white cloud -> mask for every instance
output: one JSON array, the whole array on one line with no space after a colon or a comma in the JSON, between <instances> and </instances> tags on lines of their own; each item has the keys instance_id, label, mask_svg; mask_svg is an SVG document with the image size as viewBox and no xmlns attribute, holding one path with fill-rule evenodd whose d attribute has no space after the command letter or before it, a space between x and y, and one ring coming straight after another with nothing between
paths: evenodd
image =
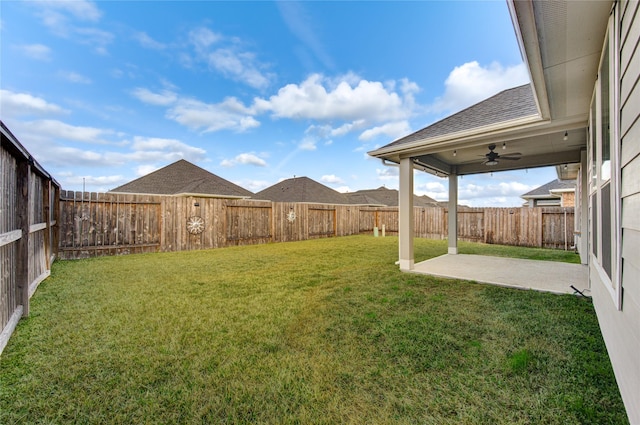
<instances>
[{"instance_id":1,"label":"white cloud","mask_svg":"<svg viewBox=\"0 0 640 425\"><path fill-rule=\"evenodd\" d=\"M0 89L0 109L5 116L45 115L52 114L62 114L69 112L58 105L48 102L41 98L25 93L18 93L7 90Z\"/></svg>"},{"instance_id":2,"label":"white cloud","mask_svg":"<svg viewBox=\"0 0 640 425\"><path fill-rule=\"evenodd\" d=\"M32 59L43 61L47 61L51 60L51 50L48 46L41 44L30 44L17 46L15 47L22 52L26 56Z\"/></svg>"},{"instance_id":3,"label":"white cloud","mask_svg":"<svg viewBox=\"0 0 640 425\"><path fill-rule=\"evenodd\" d=\"M243 153L238 155L232 159L226 159L222 161L220 165L224 167L232 167L236 165L251 165L263 167L267 165L266 161L260 158L256 155L252 153Z\"/></svg>"},{"instance_id":4,"label":"white cloud","mask_svg":"<svg viewBox=\"0 0 640 425\"><path fill-rule=\"evenodd\" d=\"M243 180L235 183L240 186L245 188L250 191L256 193L266 188L271 185L271 183L263 180Z\"/></svg>"},{"instance_id":5,"label":"white cloud","mask_svg":"<svg viewBox=\"0 0 640 425\"><path fill-rule=\"evenodd\" d=\"M444 201L448 199L448 187L442 183L438 181L430 181L425 183L416 185L415 190L416 195L420 196L425 195L429 197L438 201Z\"/></svg>"},{"instance_id":6,"label":"white cloud","mask_svg":"<svg viewBox=\"0 0 640 425\"><path fill-rule=\"evenodd\" d=\"M456 112L485 99L503 90L527 83L529 79L525 64L520 64L506 68L495 62L486 67L482 67L478 62L473 61L454 68L445 82L445 93L434 102L430 109L436 112Z\"/></svg>"},{"instance_id":7,"label":"white cloud","mask_svg":"<svg viewBox=\"0 0 640 425\"><path fill-rule=\"evenodd\" d=\"M376 173L378 177L379 180L398 180L399 176L399 171L397 167L386 167L382 169L376 169Z\"/></svg>"},{"instance_id":8,"label":"white cloud","mask_svg":"<svg viewBox=\"0 0 640 425\"><path fill-rule=\"evenodd\" d=\"M57 120L39 120L30 122L20 121L13 121L8 123L16 135L24 140L28 140L31 153L46 167L57 166L67 170L73 167L107 167L111 168L131 164L131 168L153 164L173 162L180 159L186 159L193 162L203 161L206 157L206 150L188 145L176 139L171 139L137 136L127 140L122 138L124 134L105 129L90 127L74 126ZM85 149L62 144L66 142L75 142L97 144L101 145L101 149ZM118 138L115 142L106 138Z\"/></svg>"},{"instance_id":9,"label":"white cloud","mask_svg":"<svg viewBox=\"0 0 640 425\"><path fill-rule=\"evenodd\" d=\"M49 0L47 1L35 1L27 2L34 5L37 9L37 14L42 20L43 24L49 28L53 33L60 37L71 39L81 44L89 45L93 47L95 52L102 55L107 55L106 46L113 41L114 35L106 31L97 28L77 26L76 22L89 23L94 23L99 21L102 16L102 13L94 2L84 0L62 1Z\"/></svg>"},{"instance_id":10,"label":"white cloud","mask_svg":"<svg viewBox=\"0 0 640 425\"><path fill-rule=\"evenodd\" d=\"M148 89L139 87L133 90L131 94L143 103L161 106L171 106L166 112L166 117L194 130L200 130L204 132L210 132L222 130L232 130L242 132L261 125L253 116L253 111L236 98L232 97L226 98L220 103L210 104L193 98L181 97L173 90L177 88L164 80L163 85L170 88L155 92Z\"/></svg>"},{"instance_id":11,"label":"white cloud","mask_svg":"<svg viewBox=\"0 0 640 425\"><path fill-rule=\"evenodd\" d=\"M329 80L318 74L313 74L300 84L288 84L268 99L255 99L254 106L257 112L271 112L274 117L282 118L353 121L382 122L407 118L412 113L398 93L387 91L382 83L361 79L356 85L349 82L353 77L343 79L339 83Z\"/></svg>"},{"instance_id":12,"label":"white cloud","mask_svg":"<svg viewBox=\"0 0 640 425\"><path fill-rule=\"evenodd\" d=\"M334 65L332 58L328 55L323 44L317 36L313 24L316 21L305 11L303 3L297 2L277 2L276 4L285 23L289 29L314 55L325 67L332 69Z\"/></svg>"},{"instance_id":13,"label":"white cloud","mask_svg":"<svg viewBox=\"0 0 640 425\"><path fill-rule=\"evenodd\" d=\"M203 132L211 132L225 129L243 132L242 131L257 127L261 124L252 116L250 111L236 98L226 98L223 102L216 104L208 104L195 99L184 98L178 100L174 106L168 110L166 116L171 119L194 130L202 129Z\"/></svg>"},{"instance_id":14,"label":"white cloud","mask_svg":"<svg viewBox=\"0 0 640 425\"><path fill-rule=\"evenodd\" d=\"M114 134L113 130L84 126L76 126L68 124L58 120L39 120L26 123L33 133L34 132L51 139L97 144L104 144L111 143L103 137Z\"/></svg>"},{"instance_id":15,"label":"white cloud","mask_svg":"<svg viewBox=\"0 0 640 425\"><path fill-rule=\"evenodd\" d=\"M320 178L320 182L321 181L328 184L343 184L344 180L337 176L332 174L333 175L324 175Z\"/></svg>"},{"instance_id":16,"label":"white cloud","mask_svg":"<svg viewBox=\"0 0 640 425\"><path fill-rule=\"evenodd\" d=\"M73 39L82 44L92 46L95 52L101 55L106 55L107 51L106 46L112 42L114 38L114 35L106 31L95 28L75 28L74 32L76 33Z\"/></svg>"},{"instance_id":17,"label":"white cloud","mask_svg":"<svg viewBox=\"0 0 640 425\"><path fill-rule=\"evenodd\" d=\"M198 51L204 53L207 48L223 39L222 35L215 33L207 28L202 27L190 31L189 35L189 39Z\"/></svg>"},{"instance_id":18,"label":"white cloud","mask_svg":"<svg viewBox=\"0 0 640 425\"><path fill-rule=\"evenodd\" d=\"M440 192L446 192L449 190L442 183L438 182L428 182L421 186L427 189L425 190Z\"/></svg>"},{"instance_id":19,"label":"white cloud","mask_svg":"<svg viewBox=\"0 0 640 425\"><path fill-rule=\"evenodd\" d=\"M391 122L366 130L359 135L359 140L368 141L382 135L386 136L390 138L395 139L405 135L409 133L411 129L409 123L406 121L398 121L396 122Z\"/></svg>"},{"instance_id":20,"label":"white cloud","mask_svg":"<svg viewBox=\"0 0 640 425\"><path fill-rule=\"evenodd\" d=\"M78 186L84 184L88 186L101 186L114 187L121 184L125 182L125 178L121 175L99 176L94 176L88 175L82 176L74 175L72 172L67 174L62 174L62 182L69 185L73 185Z\"/></svg>"},{"instance_id":21,"label":"white cloud","mask_svg":"<svg viewBox=\"0 0 640 425\"><path fill-rule=\"evenodd\" d=\"M93 2L83 0L71 1L59 1L50 0L46 1L35 1L31 2L37 9L37 14L42 20L43 24L51 29L56 35L67 37L72 31L70 27L69 21L73 19L86 22L96 22L101 18L102 13Z\"/></svg>"},{"instance_id":22,"label":"white cloud","mask_svg":"<svg viewBox=\"0 0 640 425\"><path fill-rule=\"evenodd\" d=\"M188 38L195 50L195 58L183 55L182 61L185 66L190 67L194 60L206 63L210 69L217 71L227 78L244 83L251 87L261 89L267 87L270 82L270 75L262 71L266 66L257 60L255 53L244 50L241 46L238 38L227 38L206 28L202 27L191 31Z\"/></svg>"},{"instance_id":23,"label":"white cloud","mask_svg":"<svg viewBox=\"0 0 640 425\"><path fill-rule=\"evenodd\" d=\"M332 129L330 134L333 136L343 136L347 134L352 131L355 131L362 128L366 125L366 121L364 119L360 119L349 123L346 123L336 128Z\"/></svg>"},{"instance_id":24,"label":"white cloud","mask_svg":"<svg viewBox=\"0 0 640 425\"><path fill-rule=\"evenodd\" d=\"M492 182L491 180L499 178L498 176L490 178L481 176L469 176L471 182L467 183L462 183L468 181L466 175L464 179L459 181L458 195L459 203L465 205L476 207L508 207L519 206L524 202L519 196L537 187L536 185L530 185L515 181ZM439 179L435 180L435 177L427 176L430 180L424 183L416 184L415 191L417 195L426 195L438 201L446 201L448 198L448 186L445 179Z\"/></svg>"},{"instance_id":25,"label":"white cloud","mask_svg":"<svg viewBox=\"0 0 640 425\"><path fill-rule=\"evenodd\" d=\"M347 193L352 192L352 191L349 186L342 186L335 188L336 191L342 193Z\"/></svg>"},{"instance_id":26,"label":"white cloud","mask_svg":"<svg viewBox=\"0 0 640 425\"><path fill-rule=\"evenodd\" d=\"M136 175L140 177L151 173L159 169L157 166L149 164L146 164L136 167Z\"/></svg>"},{"instance_id":27,"label":"white cloud","mask_svg":"<svg viewBox=\"0 0 640 425\"><path fill-rule=\"evenodd\" d=\"M407 117L411 115L413 107L413 100L394 92L388 92L381 83L358 79L354 74L349 74L337 79L327 79L317 74L310 77L300 85L290 84L280 89L277 95L272 96L268 99L256 98L250 107L235 97L229 97L218 103L207 103L194 98L179 97L173 88L155 91L139 87L132 91L132 95L145 103L164 106L171 106L166 113L166 117L192 129L204 132L210 132L222 130L245 131L259 126L260 122L256 118L259 114L271 113L273 117L327 121L348 121L335 127L330 123L313 123L306 129L304 139L298 144L301 150L314 150L322 139L327 144L331 144L330 138L345 135L350 132L362 130L376 122L384 123L365 130L359 138L366 141L382 135L392 138L400 137L410 131L407 120L391 121L394 117ZM414 83L403 80L400 85L403 93L414 93L417 89ZM206 31L202 44L215 43L213 34Z\"/></svg>"},{"instance_id":28,"label":"white cloud","mask_svg":"<svg viewBox=\"0 0 640 425\"><path fill-rule=\"evenodd\" d=\"M204 155L206 151L200 148L190 146L176 139L170 139L151 137L134 136L132 147L135 151L145 152L164 151L172 152L184 155L183 157Z\"/></svg>"},{"instance_id":29,"label":"white cloud","mask_svg":"<svg viewBox=\"0 0 640 425\"><path fill-rule=\"evenodd\" d=\"M313 151L317 149L317 139L313 137L307 136L306 136L299 142L298 147L300 150Z\"/></svg>"},{"instance_id":30,"label":"white cloud","mask_svg":"<svg viewBox=\"0 0 640 425\"><path fill-rule=\"evenodd\" d=\"M95 3L90 1L84 0L63 1L55 0L49 0L47 1L39 1L33 2L41 7L41 10L43 14L56 12L60 13L65 12L82 21L97 21L102 17L102 12L97 7Z\"/></svg>"},{"instance_id":31,"label":"white cloud","mask_svg":"<svg viewBox=\"0 0 640 425\"><path fill-rule=\"evenodd\" d=\"M228 49L218 49L209 53L206 57L207 61L210 66L229 78L243 82L248 85L255 88L263 88L269 85L269 79L257 67L255 56L253 53L245 52L238 52Z\"/></svg>"},{"instance_id":32,"label":"white cloud","mask_svg":"<svg viewBox=\"0 0 640 425\"><path fill-rule=\"evenodd\" d=\"M84 84L91 84L92 80L89 78L75 72L69 71L60 71L58 74L60 77L68 81L73 83Z\"/></svg>"},{"instance_id":33,"label":"white cloud","mask_svg":"<svg viewBox=\"0 0 640 425\"><path fill-rule=\"evenodd\" d=\"M155 50L162 50L166 48L166 45L162 43L155 40L146 33L144 32L138 32L133 35L134 39L143 47Z\"/></svg>"},{"instance_id":34,"label":"white cloud","mask_svg":"<svg viewBox=\"0 0 640 425\"><path fill-rule=\"evenodd\" d=\"M137 88L132 91L132 95L144 103L155 105L166 106L171 104L175 102L178 98L177 94L172 91L168 90L163 90L159 93L153 92L145 88Z\"/></svg>"},{"instance_id":35,"label":"white cloud","mask_svg":"<svg viewBox=\"0 0 640 425\"><path fill-rule=\"evenodd\" d=\"M77 148L58 145L51 141L48 141L45 146L41 146L32 153L45 165L54 165L62 167L81 166L86 166L95 167L112 165L107 163L103 153L90 150L85 150Z\"/></svg>"},{"instance_id":36,"label":"white cloud","mask_svg":"<svg viewBox=\"0 0 640 425\"><path fill-rule=\"evenodd\" d=\"M483 198L512 197L517 197L536 188L537 186L528 185L518 182L501 182L497 184L493 184L481 185L473 183L466 184L459 187L459 197L472 199Z\"/></svg>"}]
</instances>

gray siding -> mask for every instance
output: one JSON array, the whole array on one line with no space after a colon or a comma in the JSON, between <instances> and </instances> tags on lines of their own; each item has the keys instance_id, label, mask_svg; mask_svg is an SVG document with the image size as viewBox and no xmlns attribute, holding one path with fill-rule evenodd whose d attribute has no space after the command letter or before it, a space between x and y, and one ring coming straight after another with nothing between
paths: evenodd
<instances>
[{"instance_id":1,"label":"gray siding","mask_svg":"<svg viewBox=\"0 0 640 425\"><path fill-rule=\"evenodd\" d=\"M620 142L621 191L622 259L622 285L623 291L622 310L618 312L594 267L591 267L591 281L594 300L602 331L631 423L640 423L640 358L638 354L640 346L640 254L640 173L640 8L637 0L620 2L621 29L620 50Z\"/></svg>"}]
</instances>

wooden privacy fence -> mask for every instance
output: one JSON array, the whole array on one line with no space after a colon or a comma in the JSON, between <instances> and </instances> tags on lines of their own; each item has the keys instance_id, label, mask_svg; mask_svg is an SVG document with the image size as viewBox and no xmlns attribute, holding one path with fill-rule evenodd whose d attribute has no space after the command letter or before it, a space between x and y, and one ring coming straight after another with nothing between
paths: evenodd
<instances>
[{"instance_id":1,"label":"wooden privacy fence","mask_svg":"<svg viewBox=\"0 0 640 425\"><path fill-rule=\"evenodd\" d=\"M524 207L522 208L471 208L458 212L458 239L463 240L493 244L564 249L571 249L574 245L574 208L548 207L538 207L534 208ZM442 220L447 221L447 213Z\"/></svg>"},{"instance_id":2,"label":"wooden privacy fence","mask_svg":"<svg viewBox=\"0 0 640 425\"><path fill-rule=\"evenodd\" d=\"M394 235L398 233L398 208L304 203L292 203L200 197L95 193L62 191L60 203L60 257L69 259L95 256L164 251L177 251L225 247L229 246L293 241L373 232L374 227L385 228L387 234ZM458 213L458 238L464 240L500 244L556 248L573 247L573 208L466 208ZM414 207L414 229L416 237L443 239L447 237L447 210L439 207Z\"/></svg>"},{"instance_id":3,"label":"wooden privacy fence","mask_svg":"<svg viewBox=\"0 0 640 425\"><path fill-rule=\"evenodd\" d=\"M29 301L40 282L49 276L51 264L57 253L58 241L57 216L59 209L59 185L30 155L1 121L2 142L0 152L0 328L0 353L2 352L20 318L29 314Z\"/></svg>"}]
</instances>

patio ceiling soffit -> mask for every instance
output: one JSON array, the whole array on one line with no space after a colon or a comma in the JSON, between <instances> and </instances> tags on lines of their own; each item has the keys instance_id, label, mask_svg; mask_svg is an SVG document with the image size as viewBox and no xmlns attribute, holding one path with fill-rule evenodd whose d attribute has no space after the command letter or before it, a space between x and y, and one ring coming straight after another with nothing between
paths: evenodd
<instances>
[{"instance_id":1,"label":"patio ceiling soffit","mask_svg":"<svg viewBox=\"0 0 640 425\"><path fill-rule=\"evenodd\" d=\"M526 118L444 136L427 140L417 140L409 144L389 148L385 153L382 148L375 153L378 158L397 163L403 158L412 158L416 169L440 176L446 176L451 174L464 175L547 166L572 164L580 162L580 152L586 143L586 123L580 116L554 121L544 120L537 116L531 116ZM498 154L506 154L527 149L532 152L527 152L517 161L500 161L495 167L482 164L484 154L488 152L487 146L495 143ZM570 148L560 147L546 151L534 152L538 146L564 143L564 138L569 138ZM509 147L509 151L502 152L503 143Z\"/></svg>"}]
</instances>

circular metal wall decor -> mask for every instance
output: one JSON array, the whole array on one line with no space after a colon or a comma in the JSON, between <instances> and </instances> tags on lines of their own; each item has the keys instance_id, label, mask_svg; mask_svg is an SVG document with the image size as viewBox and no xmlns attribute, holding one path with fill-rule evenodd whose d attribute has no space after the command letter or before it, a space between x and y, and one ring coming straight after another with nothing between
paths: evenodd
<instances>
[{"instance_id":1,"label":"circular metal wall decor","mask_svg":"<svg viewBox=\"0 0 640 425\"><path fill-rule=\"evenodd\" d=\"M188 218L187 223L187 228L189 233L195 235L202 233L204 230L204 221L201 217L197 216L193 216Z\"/></svg>"},{"instance_id":2,"label":"circular metal wall decor","mask_svg":"<svg viewBox=\"0 0 640 425\"><path fill-rule=\"evenodd\" d=\"M296 217L296 213L293 211L289 211L286 216L286 219L291 223L293 223L295 221Z\"/></svg>"}]
</instances>

